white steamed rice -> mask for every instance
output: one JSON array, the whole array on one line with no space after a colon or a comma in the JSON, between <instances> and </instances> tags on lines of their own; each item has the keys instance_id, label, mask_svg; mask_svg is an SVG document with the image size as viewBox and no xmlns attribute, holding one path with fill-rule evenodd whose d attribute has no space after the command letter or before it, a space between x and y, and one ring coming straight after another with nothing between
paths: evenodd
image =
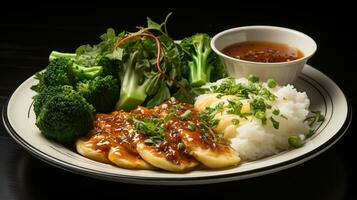
<instances>
[{"instance_id":1,"label":"white steamed rice","mask_svg":"<svg viewBox=\"0 0 357 200\"><path fill-rule=\"evenodd\" d=\"M288 140L289 136L296 134L305 135L309 132L309 128L308 124L303 122L310 110L308 110L310 102L305 92L298 92L293 85L288 85L284 86L278 86L273 89L268 89L277 97L272 106L279 108L281 114L288 119L279 116L275 118L279 123L279 129L275 129L269 119L266 125L262 125L261 121L254 118L236 129L236 136L231 139L231 145L239 154L242 160L254 160L271 155L275 154L281 151L289 148ZM247 82L247 78L236 79L236 82ZM220 84L221 80L219 82L206 84L205 87L209 87L216 84ZM267 116L271 116L273 114L267 110ZM202 97L199 96L198 99Z\"/></svg>"}]
</instances>

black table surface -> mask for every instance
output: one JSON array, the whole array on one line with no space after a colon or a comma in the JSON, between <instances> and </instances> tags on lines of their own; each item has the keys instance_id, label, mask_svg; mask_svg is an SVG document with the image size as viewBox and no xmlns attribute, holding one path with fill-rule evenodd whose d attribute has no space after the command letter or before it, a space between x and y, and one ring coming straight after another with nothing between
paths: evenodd
<instances>
[{"instance_id":1,"label":"black table surface","mask_svg":"<svg viewBox=\"0 0 357 200\"><path fill-rule=\"evenodd\" d=\"M316 40L318 50L308 63L333 79L342 88L351 103L356 91L354 82L353 69L356 64L352 62L357 53L352 30L354 14L343 1L336 4L325 3L324 7L302 4L291 6L280 4L242 4L238 2L225 7L201 8L197 5L192 8L173 8L168 6L163 8L103 5L103 4L84 7L80 6L73 7L44 5L29 8L25 5L11 7L2 10L0 20L0 105L5 105L13 91L26 79L46 66L49 53L53 50L68 52L72 51L79 45L98 42L98 36L105 31L107 27L113 27L117 30L135 30L135 25L145 25L146 15L158 21L162 21L168 12L173 11L168 27L170 35L177 40L195 32L205 32L212 35L228 28L247 25L271 25L287 27L304 32ZM356 198L353 175L356 175L353 152L356 145L352 122L351 126L342 139L322 154L300 165L275 173L245 180L217 184L186 186L154 186L119 183L91 178L63 170L48 164L34 157L27 152L10 137L1 123L0 130L0 199L62 199L77 196L83 199L114 197L122 199L140 195L152 197L168 197L173 196L181 198L197 197L259 199L352 199Z\"/></svg>"}]
</instances>

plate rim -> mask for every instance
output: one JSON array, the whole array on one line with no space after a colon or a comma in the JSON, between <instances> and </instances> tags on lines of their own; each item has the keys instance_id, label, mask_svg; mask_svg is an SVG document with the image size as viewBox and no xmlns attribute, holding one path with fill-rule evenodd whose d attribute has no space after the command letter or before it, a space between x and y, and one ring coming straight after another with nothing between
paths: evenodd
<instances>
[{"instance_id":1,"label":"plate rim","mask_svg":"<svg viewBox=\"0 0 357 200\"><path fill-rule=\"evenodd\" d=\"M240 172L225 174L220 174L198 177L145 177L110 173L99 170L92 169L69 163L48 154L31 145L18 134L9 122L8 117L7 108L10 101L17 89L16 88L3 107L2 112L2 120L7 131L12 138L21 146L32 155L51 165L74 173L107 180L129 183L158 185L169 184L173 185L192 184L202 184L222 182L245 179L275 172L295 166L312 158L322 153L333 145L343 136L350 126L352 119L352 106L344 91L329 77L319 70L310 65L306 65L322 74L340 90L344 96L347 106L347 114L344 122L340 129L328 140L324 143L311 151L289 160L255 169ZM320 83L316 81L319 86L326 90ZM31 78L31 76L22 83ZM18 88L22 85L20 84L17 88ZM307 74L303 74L308 76L310 78Z\"/></svg>"}]
</instances>

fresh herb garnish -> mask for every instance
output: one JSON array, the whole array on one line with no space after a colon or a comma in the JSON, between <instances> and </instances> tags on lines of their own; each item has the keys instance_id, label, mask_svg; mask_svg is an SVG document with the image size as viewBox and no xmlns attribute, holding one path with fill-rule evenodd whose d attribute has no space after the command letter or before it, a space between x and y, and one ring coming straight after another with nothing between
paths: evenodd
<instances>
[{"instance_id":1,"label":"fresh herb garnish","mask_svg":"<svg viewBox=\"0 0 357 200\"><path fill-rule=\"evenodd\" d=\"M148 136L151 141L156 144L159 143L163 142L165 139L164 135L163 120L159 118L155 117L151 117L149 118L145 118L144 121L139 120L137 119L133 119L134 121L134 126L135 130L141 134ZM146 143L150 143L149 139L148 141L147 139Z\"/></svg>"},{"instance_id":2,"label":"fresh herb garnish","mask_svg":"<svg viewBox=\"0 0 357 200\"><path fill-rule=\"evenodd\" d=\"M321 113L321 111L311 111L312 115L308 116L304 121L305 122L307 122L310 127L312 127L317 123L321 122L322 123L325 119L325 118Z\"/></svg>"},{"instance_id":3,"label":"fresh herb garnish","mask_svg":"<svg viewBox=\"0 0 357 200\"><path fill-rule=\"evenodd\" d=\"M188 121L187 128L191 131L195 131L196 130L196 126L192 121Z\"/></svg>"},{"instance_id":4,"label":"fresh herb garnish","mask_svg":"<svg viewBox=\"0 0 357 200\"><path fill-rule=\"evenodd\" d=\"M268 87L271 88L275 88L277 84L275 80L273 79L268 79L267 82Z\"/></svg>"},{"instance_id":5,"label":"fresh herb garnish","mask_svg":"<svg viewBox=\"0 0 357 200\"><path fill-rule=\"evenodd\" d=\"M215 119L215 115L219 113L224 111L224 103L222 102L213 107L207 107L203 112L199 113L199 115L198 116L201 122L205 122L206 125L211 128L216 128L219 122L219 120L217 119Z\"/></svg>"},{"instance_id":6,"label":"fresh herb garnish","mask_svg":"<svg viewBox=\"0 0 357 200\"><path fill-rule=\"evenodd\" d=\"M272 113L275 115L279 115L280 114L280 110L278 109L274 109Z\"/></svg>"},{"instance_id":7,"label":"fresh herb garnish","mask_svg":"<svg viewBox=\"0 0 357 200\"><path fill-rule=\"evenodd\" d=\"M288 120L288 119L285 115L281 114L280 116L285 119Z\"/></svg>"},{"instance_id":8,"label":"fresh herb garnish","mask_svg":"<svg viewBox=\"0 0 357 200\"><path fill-rule=\"evenodd\" d=\"M179 142L177 146L180 151L184 151L185 149L185 144L181 142L180 143Z\"/></svg>"},{"instance_id":9,"label":"fresh herb garnish","mask_svg":"<svg viewBox=\"0 0 357 200\"><path fill-rule=\"evenodd\" d=\"M257 111L254 116L258 119L261 120L262 124L265 125L266 125L267 119L267 118L264 111Z\"/></svg>"},{"instance_id":10,"label":"fresh herb garnish","mask_svg":"<svg viewBox=\"0 0 357 200\"><path fill-rule=\"evenodd\" d=\"M248 76L248 80L253 83L259 82L259 77L255 76L251 74Z\"/></svg>"},{"instance_id":11,"label":"fresh herb garnish","mask_svg":"<svg viewBox=\"0 0 357 200\"><path fill-rule=\"evenodd\" d=\"M239 119L232 119L232 121L231 121L233 125L239 125L240 122Z\"/></svg>"},{"instance_id":12,"label":"fresh herb garnish","mask_svg":"<svg viewBox=\"0 0 357 200\"><path fill-rule=\"evenodd\" d=\"M190 116L191 114L191 110L186 110L184 113L179 116L180 121L181 120L184 120Z\"/></svg>"},{"instance_id":13,"label":"fresh herb garnish","mask_svg":"<svg viewBox=\"0 0 357 200\"><path fill-rule=\"evenodd\" d=\"M275 129L279 129L279 122L277 121L272 117L270 117L271 123L272 121L273 126Z\"/></svg>"}]
</instances>

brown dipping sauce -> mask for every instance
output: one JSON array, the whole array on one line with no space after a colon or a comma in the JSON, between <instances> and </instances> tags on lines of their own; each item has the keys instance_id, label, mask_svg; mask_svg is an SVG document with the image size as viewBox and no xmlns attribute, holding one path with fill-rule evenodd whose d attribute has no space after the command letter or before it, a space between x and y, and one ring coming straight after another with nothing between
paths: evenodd
<instances>
[{"instance_id":1,"label":"brown dipping sauce","mask_svg":"<svg viewBox=\"0 0 357 200\"><path fill-rule=\"evenodd\" d=\"M303 52L298 49L285 44L277 43L273 42L259 41L249 41L247 42L242 42L233 44L223 49L223 53L231 57L243 60L255 62L273 63L278 62L286 62L298 59L304 56Z\"/></svg>"}]
</instances>

